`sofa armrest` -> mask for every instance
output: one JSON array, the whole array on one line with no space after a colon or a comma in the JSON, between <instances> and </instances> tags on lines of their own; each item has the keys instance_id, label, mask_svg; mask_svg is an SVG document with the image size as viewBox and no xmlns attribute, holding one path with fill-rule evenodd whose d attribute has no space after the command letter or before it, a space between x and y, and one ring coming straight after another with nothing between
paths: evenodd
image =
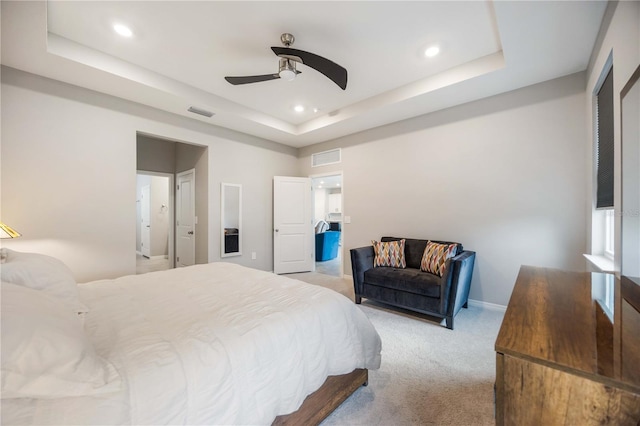
<instances>
[{"instance_id":1,"label":"sofa armrest","mask_svg":"<svg viewBox=\"0 0 640 426\"><path fill-rule=\"evenodd\" d=\"M373 246L367 246L365 247L350 249L352 270L354 285L354 290L357 298L358 294L362 294L364 278L364 272L374 267L373 265L375 254Z\"/></svg>"},{"instance_id":2,"label":"sofa armrest","mask_svg":"<svg viewBox=\"0 0 640 426\"><path fill-rule=\"evenodd\" d=\"M476 253L472 251L463 251L462 253L451 259L452 271L452 276L449 301L449 305L447 308L447 314L453 316L467 303L475 260Z\"/></svg>"}]
</instances>

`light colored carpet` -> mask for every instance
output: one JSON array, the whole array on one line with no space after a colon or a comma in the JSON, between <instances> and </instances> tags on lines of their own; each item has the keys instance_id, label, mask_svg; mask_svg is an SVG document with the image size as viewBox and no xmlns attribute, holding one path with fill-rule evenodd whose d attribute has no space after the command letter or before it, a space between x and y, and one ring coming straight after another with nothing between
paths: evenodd
<instances>
[{"instance_id":1,"label":"light colored carpet","mask_svg":"<svg viewBox=\"0 0 640 426\"><path fill-rule=\"evenodd\" d=\"M364 300L360 306L376 328L382 339L382 364L380 370L369 370L369 385L359 389L325 420L322 425L494 425L493 387L495 379L495 359L494 344L503 316L502 312L474 307L462 309L455 319L455 330L450 330L439 324L438 320L424 315L419 315ZM312 273L288 275L306 282L331 288L353 299L352 281Z\"/></svg>"},{"instance_id":2,"label":"light colored carpet","mask_svg":"<svg viewBox=\"0 0 640 426\"><path fill-rule=\"evenodd\" d=\"M159 259L150 259L143 256L139 254L136 254L136 274L142 274L150 272L159 271L164 270L171 269L170 260L165 258Z\"/></svg>"}]
</instances>

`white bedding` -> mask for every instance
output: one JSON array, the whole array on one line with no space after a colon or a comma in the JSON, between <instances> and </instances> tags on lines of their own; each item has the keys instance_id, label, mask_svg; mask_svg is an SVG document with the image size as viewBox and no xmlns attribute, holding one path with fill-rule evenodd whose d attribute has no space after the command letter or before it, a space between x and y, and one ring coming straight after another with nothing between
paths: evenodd
<instances>
[{"instance_id":1,"label":"white bedding","mask_svg":"<svg viewBox=\"0 0 640 426\"><path fill-rule=\"evenodd\" d=\"M356 368L378 369L380 362L381 341L377 333L362 311L347 298L333 291L269 273L226 263L214 263L173 270L92 282L79 285L80 300L90 309L85 319L85 328L98 354L111 363L119 373L122 383L120 391L108 394L50 399L2 399L2 424L270 424L276 416L297 410L307 395L317 390L328 376L347 373Z\"/></svg>"}]
</instances>

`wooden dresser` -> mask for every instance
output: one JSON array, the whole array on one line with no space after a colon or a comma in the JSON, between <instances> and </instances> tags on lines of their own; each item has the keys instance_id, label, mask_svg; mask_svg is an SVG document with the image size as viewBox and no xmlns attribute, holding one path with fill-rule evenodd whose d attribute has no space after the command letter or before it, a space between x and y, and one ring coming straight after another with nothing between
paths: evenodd
<instances>
[{"instance_id":1,"label":"wooden dresser","mask_svg":"<svg viewBox=\"0 0 640 426\"><path fill-rule=\"evenodd\" d=\"M496 424L501 425L640 425L640 281L623 277L620 281L610 274L569 272L560 270L523 266L520 271L496 343Z\"/></svg>"}]
</instances>

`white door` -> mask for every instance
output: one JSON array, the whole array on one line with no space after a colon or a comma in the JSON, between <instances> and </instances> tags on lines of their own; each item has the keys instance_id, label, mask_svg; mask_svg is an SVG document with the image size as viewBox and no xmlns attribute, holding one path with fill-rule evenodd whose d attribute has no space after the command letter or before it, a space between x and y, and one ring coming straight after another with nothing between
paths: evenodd
<instances>
[{"instance_id":1,"label":"white door","mask_svg":"<svg viewBox=\"0 0 640 426\"><path fill-rule=\"evenodd\" d=\"M311 178L287 177L275 176L274 181L274 272L278 274L311 271L315 269L314 249L315 245L312 219L311 184Z\"/></svg>"},{"instance_id":2,"label":"white door","mask_svg":"<svg viewBox=\"0 0 640 426\"><path fill-rule=\"evenodd\" d=\"M176 182L176 267L195 265L195 227L196 223L195 210L195 171L192 169L186 172L178 173Z\"/></svg>"},{"instance_id":3,"label":"white door","mask_svg":"<svg viewBox=\"0 0 640 426\"><path fill-rule=\"evenodd\" d=\"M148 258L151 256L150 250L151 246L151 233L150 210L150 185L146 185L141 188L141 251L142 255Z\"/></svg>"}]
</instances>

